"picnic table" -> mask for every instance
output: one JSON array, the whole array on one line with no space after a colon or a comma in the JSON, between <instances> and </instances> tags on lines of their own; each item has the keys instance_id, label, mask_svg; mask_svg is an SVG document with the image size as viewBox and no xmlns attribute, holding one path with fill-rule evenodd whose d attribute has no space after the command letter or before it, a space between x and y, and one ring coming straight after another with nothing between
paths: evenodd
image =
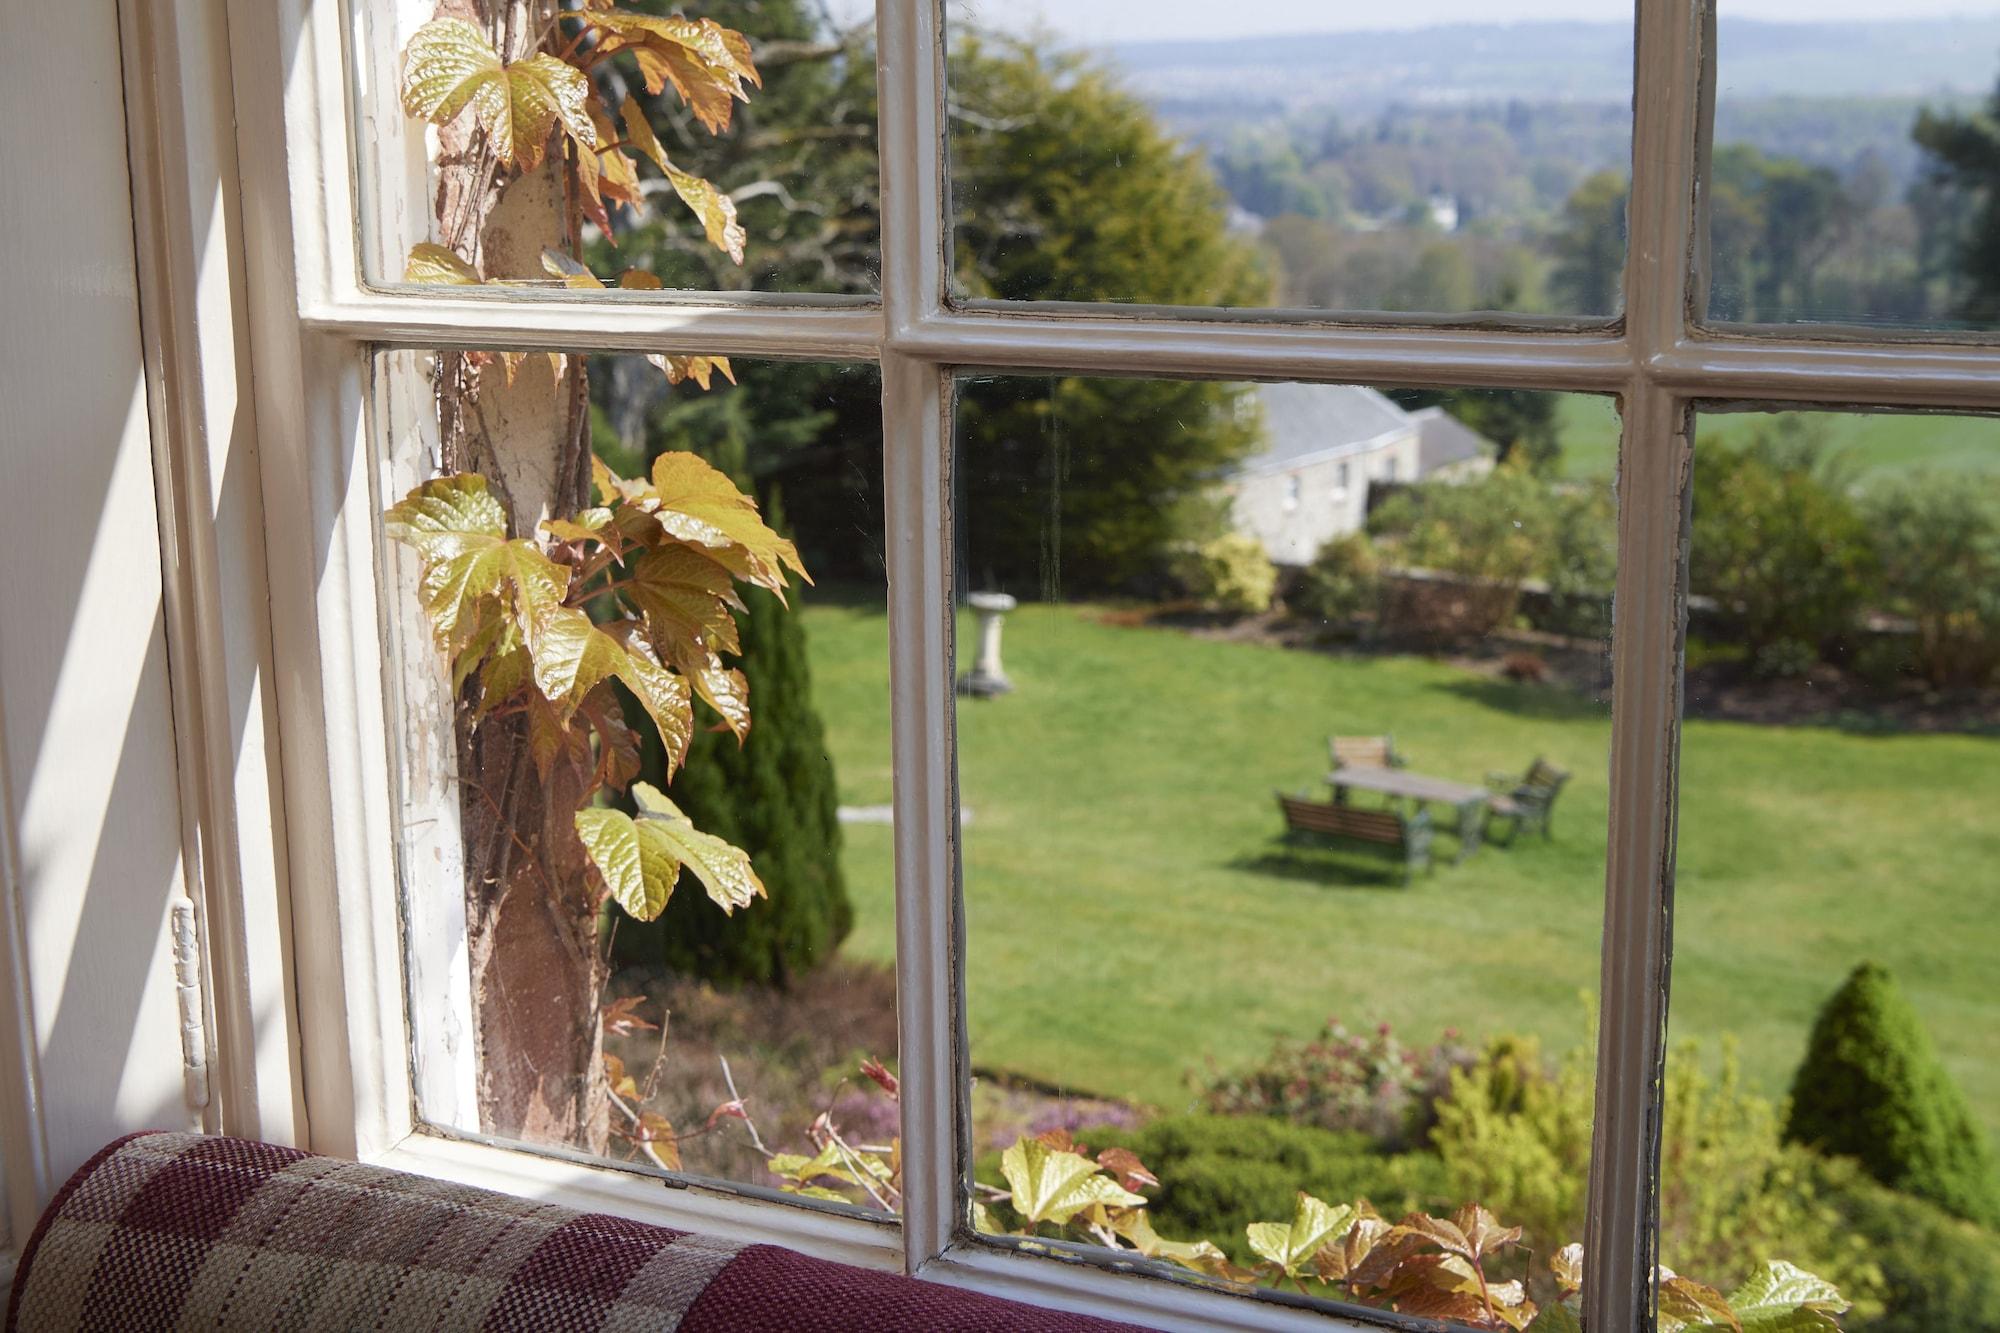
<instances>
[{"instance_id":1,"label":"picnic table","mask_svg":"<svg viewBox=\"0 0 2000 1333\"><path fill-rule=\"evenodd\" d=\"M1421 774L1405 769L1348 766L1329 772L1326 779L1333 789L1336 803L1345 803L1349 789L1378 792L1394 799L1447 806L1456 810L1459 842L1458 862L1466 859L1480 844L1485 812L1491 794L1486 788Z\"/></svg>"}]
</instances>

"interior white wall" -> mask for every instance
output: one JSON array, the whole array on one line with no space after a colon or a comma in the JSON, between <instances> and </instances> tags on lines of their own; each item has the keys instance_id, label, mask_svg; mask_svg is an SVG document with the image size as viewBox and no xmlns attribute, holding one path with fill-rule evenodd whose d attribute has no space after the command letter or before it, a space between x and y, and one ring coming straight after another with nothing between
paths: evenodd
<instances>
[{"instance_id":1,"label":"interior white wall","mask_svg":"<svg viewBox=\"0 0 2000 1333\"><path fill-rule=\"evenodd\" d=\"M183 873L157 513L141 349L117 13L113 0L80 0L72 5L0 5L0 49L9 53L0 87L0 235L7 238L0 271L0 485L8 558L0 583L0 821L6 858L0 888L0 942L8 949L0 992L0 1140L16 1237L57 1184L109 1138L135 1129L188 1124L166 918Z\"/></svg>"}]
</instances>

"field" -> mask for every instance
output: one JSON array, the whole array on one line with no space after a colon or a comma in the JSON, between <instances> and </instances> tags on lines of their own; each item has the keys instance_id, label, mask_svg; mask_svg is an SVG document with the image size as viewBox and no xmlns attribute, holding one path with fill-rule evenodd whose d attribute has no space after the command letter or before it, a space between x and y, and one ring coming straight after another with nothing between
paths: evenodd
<instances>
[{"instance_id":1,"label":"field","mask_svg":"<svg viewBox=\"0 0 2000 1333\"><path fill-rule=\"evenodd\" d=\"M1187 1100L1185 1073L1210 1058L1227 1067L1256 1059L1277 1034L1304 1035L1331 1013L1352 1024L1390 1021L1408 1041L1433 1040L1441 1029L1534 1032L1554 1051L1584 1039L1599 972L1609 724L1604 708L1550 686L1514 685L1420 657L1337 657L1108 623L1098 607L1026 606L1008 620L1005 657L1018 693L961 710L969 1025L974 1065L1071 1090L1173 1106ZM1738 1035L1749 1076L1774 1096L1785 1090L1816 1007L1858 960L1875 957L1896 971L1991 1130L2000 1133L2000 873L2000 740L1964 736L1854 735L1831 729L1692 722L1685 730L1672 1035ZM1575 774L1558 810L1555 835L1451 864L1452 839L1434 875L1406 889L1371 858L1281 855L1272 790L1310 788L1323 776L1326 733L1389 731L1418 770L1470 781L1545 754ZM806 610L819 698L846 805L883 805L890 797L885 623L879 610L823 598ZM894 952L890 829L850 824L845 852L859 920L848 952L886 962Z\"/></svg>"},{"instance_id":2,"label":"field","mask_svg":"<svg viewBox=\"0 0 2000 1333\"><path fill-rule=\"evenodd\" d=\"M1889 472L1990 473L2000 468L2000 420L1976 417L1877 414L1793 413L1829 453L1838 456L1861 484ZM1618 420L1603 400L1583 395L1563 395L1559 400L1563 476L1579 480L1609 479L1614 473L1618 441ZM1772 419L1766 414L1718 414L1698 419L1697 448L1716 441L1731 442Z\"/></svg>"}]
</instances>

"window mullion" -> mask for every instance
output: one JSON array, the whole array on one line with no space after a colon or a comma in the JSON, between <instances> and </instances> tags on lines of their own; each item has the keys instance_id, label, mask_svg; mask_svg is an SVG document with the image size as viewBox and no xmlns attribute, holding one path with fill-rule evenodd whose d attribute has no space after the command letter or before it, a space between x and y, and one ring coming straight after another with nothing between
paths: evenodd
<instances>
[{"instance_id":1,"label":"window mullion","mask_svg":"<svg viewBox=\"0 0 2000 1333\"><path fill-rule=\"evenodd\" d=\"M957 1227L963 1138L959 1112L965 1064L961 973L963 927L957 907L957 793L953 710L949 384L946 368L934 360L883 351L884 519L889 599L899 1059L902 1077L905 1266L914 1273L946 1251ZM883 313L888 330L907 328L934 314L942 306L945 251L943 25L939 0L879 0L878 28Z\"/></svg>"},{"instance_id":2,"label":"window mullion","mask_svg":"<svg viewBox=\"0 0 2000 1333\"><path fill-rule=\"evenodd\" d=\"M1619 554L1612 644L1614 684L1606 895L1594 1120L1585 1245L1584 1324L1591 1329L1653 1328L1657 1209L1657 1168L1667 997L1685 598L1685 549L1691 421L1688 403L1653 380L1654 359L1683 340L1687 323L1686 286L1694 257L1697 113L1708 54L1701 39L1708 0L1640 0L1637 10L1632 188L1629 196L1625 309L1633 374L1623 399L1624 426L1619 469Z\"/></svg>"}]
</instances>

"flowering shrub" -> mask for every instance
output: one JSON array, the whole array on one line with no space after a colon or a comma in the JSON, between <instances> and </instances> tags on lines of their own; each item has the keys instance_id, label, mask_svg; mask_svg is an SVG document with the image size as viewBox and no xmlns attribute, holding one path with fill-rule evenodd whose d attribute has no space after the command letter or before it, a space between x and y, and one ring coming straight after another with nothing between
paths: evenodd
<instances>
[{"instance_id":1,"label":"flowering shrub","mask_svg":"<svg viewBox=\"0 0 2000 1333\"><path fill-rule=\"evenodd\" d=\"M1204 1108L1221 1114L1274 1116L1330 1130L1364 1133L1391 1151L1426 1142L1436 1119L1435 1103L1450 1091L1451 1072L1471 1066L1475 1053L1458 1043L1456 1032L1448 1029L1438 1043L1425 1047L1403 1047L1386 1022L1365 1033L1350 1032L1337 1018L1329 1018L1323 1030L1305 1043L1279 1038L1264 1062L1240 1074L1210 1074L1201 1098Z\"/></svg>"}]
</instances>

